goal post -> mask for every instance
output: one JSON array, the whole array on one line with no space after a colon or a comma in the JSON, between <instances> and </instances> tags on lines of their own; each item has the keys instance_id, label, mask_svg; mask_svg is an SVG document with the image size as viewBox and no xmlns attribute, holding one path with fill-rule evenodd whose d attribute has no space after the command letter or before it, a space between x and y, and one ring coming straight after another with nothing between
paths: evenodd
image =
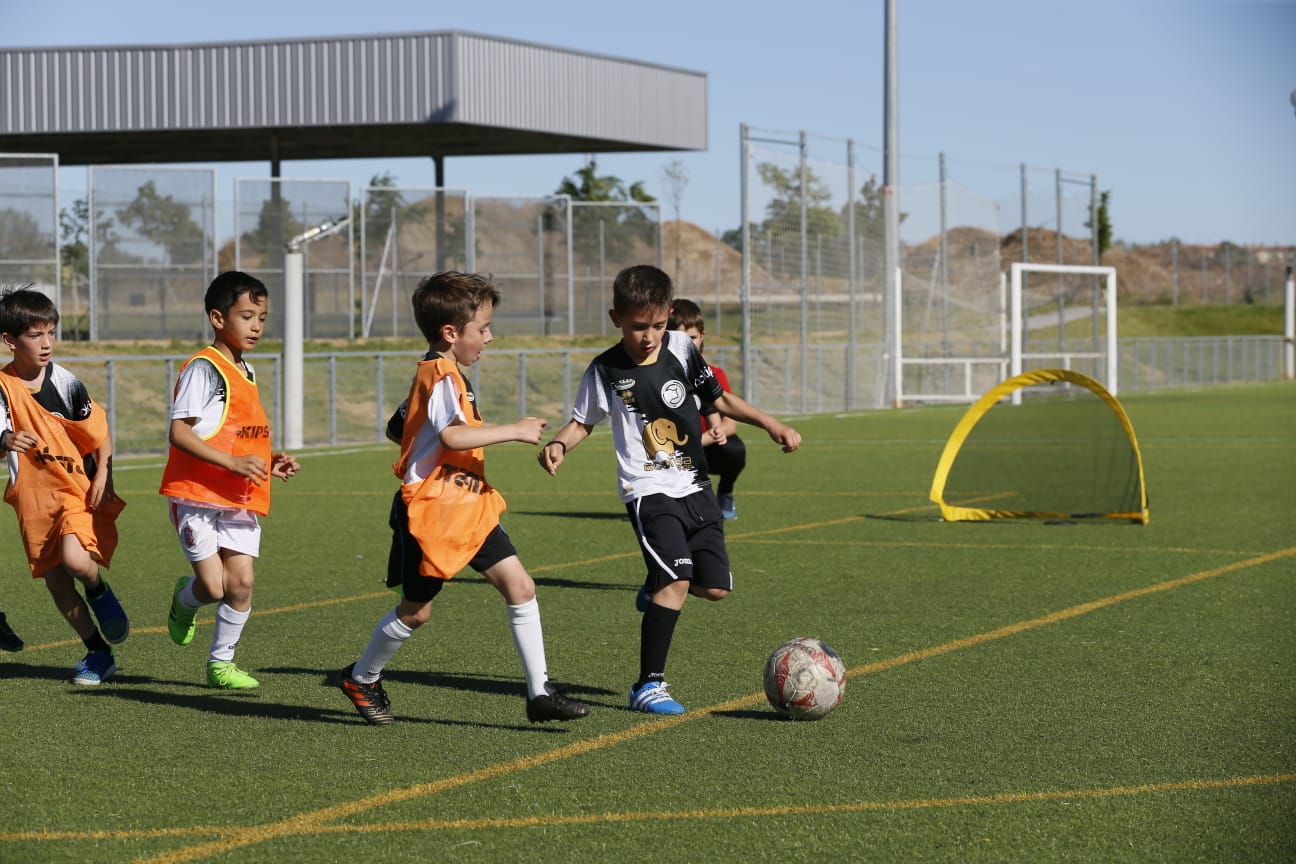
<instances>
[{"instance_id":1,"label":"goal post","mask_svg":"<svg viewBox=\"0 0 1296 864\"><path fill-rule=\"evenodd\" d=\"M1147 524L1149 515L1141 453L1132 423L1118 400L1097 381L1081 373L1063 369L1033 369L1013 377L991 388L963 415L946 442L932 480L930 500L939 506L943 521L976 521L996 519L1115 519ZM1024 406L1004 404L1023 391L1032 391Z\"/></svg>"},{"instance_id":2,"label":"goal post","mask_svg":"<svg viewBox=\"0 0 1296 864\"><path fill-rule=\"evenodd\" d=\"M1106 266L1012 263L1010 270L1009 326L1010 345L1009 370L1010 378L1019 375L1028 368L1055 367L1070 369L1079 361L1087 366L1113 396L1118 393L1117 291L1115 267ZM1088 346L1077 347L1068 342L1068 328L1078 321L1090 321L1092 328ZM1044 346L1030 335L1043 328L1056 332L1056 346ZM1027 273L1053 276L1048 280L1027 280ZM1013 392L1013 404L1020 404L1020 393ZM1101 298L1097 293L1096 280L1102 280ZM1088 293L1089 303L1076 303Z\"/></svg>"}]
</instances>

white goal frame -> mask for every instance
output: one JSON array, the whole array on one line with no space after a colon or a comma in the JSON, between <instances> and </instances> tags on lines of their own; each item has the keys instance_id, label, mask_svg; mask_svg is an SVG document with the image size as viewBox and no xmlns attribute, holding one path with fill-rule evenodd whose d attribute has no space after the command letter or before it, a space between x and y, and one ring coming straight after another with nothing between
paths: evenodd
<instances>
[{"instance_id":1,"label":"white goal frame","mask_svg":"<svg viewBox=\"0 0 1296 864\"><path fill-rule=\"evenodd\" d=\"M1106 280L1104 289L1106 321L1105 348L1103 352L1073 356L1105 360L1105 379L1102 383L1113 396L1118 394L1119 350L1117 338L1117 294L1116 271L1114 267L1104 266L1012 263L1010 271L1010 290L1009 307L1010 365L1009 378L1023 373L1023 360L1055 358L1056 354L1036 355L1023 353L1024 322L1022 312L1022 286L1024 273L1068 274L1100 276ZM1020 403L1020 390L1012 395L1014 405Z\"/></svg>"}]
</instances>

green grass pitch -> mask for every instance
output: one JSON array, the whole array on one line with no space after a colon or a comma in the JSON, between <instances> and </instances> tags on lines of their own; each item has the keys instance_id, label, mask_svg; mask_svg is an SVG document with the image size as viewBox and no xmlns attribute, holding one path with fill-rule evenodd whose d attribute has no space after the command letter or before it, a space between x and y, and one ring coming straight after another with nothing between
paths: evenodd
<instances>
[{"instance_id":1,"label":"green grass pitch","mask_svg":"<svg viewBox=\"0 0 1296 864\"><path fill-rule=\"evenodd\" d=\"M258 692L225 694L202 686L212 608L203 610L192 646L171 645L164 623L174 577L188 572L158 495L159 459L122 461L115 479L128 504L110 580L133 621L115 679L95 689L65 683L82 649L25 566L11 510L0 518L1 607L28 647L0 660L0 862L667 861L1293 861L1296 852L1296 386L1292 383L1132 395L1124 400L1144 453L1152 524L939 523L926 497L937 458L962 406L789 419L806 438L801 452L786 456L757 429L743 429L751 461L737 488L739 519L727 525L737 590L724 603L688 602L666 671L688 714L663 720L626 711L626 693L637 669L639 556L615 493L609 432L603 427L550 479L523 445L491 447L488 474L510 503L504 522L538 584L551 675L594 706L590 717L568 725L526 723L521 674L499 595L470 572L454 580L436 601L432 617L387 668L396 724L368 728L332 684L395 598L383 589L393 446L303 452L299 478L279 485L264 530L252 615L236 659L263 683ZM760 693L763 660L776 645L798 634L820 637L840 652L850 675L843 705L819 723L779 721Z\"/></svg>"}]
</instances>

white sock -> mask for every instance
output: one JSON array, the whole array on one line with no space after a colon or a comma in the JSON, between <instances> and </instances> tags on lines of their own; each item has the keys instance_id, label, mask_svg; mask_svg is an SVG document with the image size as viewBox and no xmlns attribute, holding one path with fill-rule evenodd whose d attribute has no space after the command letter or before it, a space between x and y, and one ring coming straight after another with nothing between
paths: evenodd
<instances>
[{"instance_id":1,"label":"white sock","mask_svg":"<svg viewBox=\"0 0 1296 864\"><path fill-rule=\"evenodd\" d=\"M193 591L193 587L197 582L196 576L181 590L178 596L180 604L191 610L196 610L204 604L196 598Z\"/></svg>"},{"instance_id":2,"label":"white sock","mask_svg":"<svg viewBox=\"0 0 1296 864\"><path fill-rule=\"evenodd\" d=\"M537 600L533 598L526 603L519 605L507 605L510 628L522 663L529 698L533 699L548 693L546 686L548 679L540 614Z\"/></svg>"},{"instance_id":3,"label":"white sock","mask_svg":"<svg viewBox=\"0 0 1296 864\"><path fill-rule=\"evenodd\" d=\"M396 652L412 634L413 630L401 622L394 607L376 626L363 653L354 665L352 677L355 682L368 684L378 680L384 668Z\"/></svg>"},{"instance_id":4,"label":"white sock","mask_svg":"<svg viewBox=\"0 0 1296 864\"><path fill-rule=\"evenodd\" d=\"M215 618L215 628L210 655L210 660L229 662L233 660L235 649L250 615L251 610L239 612L221 601L217 606Z\"/></svg>"}]
</instances>

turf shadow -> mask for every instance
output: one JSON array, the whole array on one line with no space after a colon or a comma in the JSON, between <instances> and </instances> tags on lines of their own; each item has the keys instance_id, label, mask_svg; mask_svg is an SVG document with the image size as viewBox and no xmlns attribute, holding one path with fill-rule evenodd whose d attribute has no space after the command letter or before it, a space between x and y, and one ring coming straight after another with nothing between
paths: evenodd
<instances>
[{"instance_id":1,"label":"turf shadow","mask_svg":"<svg viewBox=\"0 0 1296 864\"><path fill-rule=\"evenodd\" d=\"M444 688L495 695L507 695L523 697L526 691L522 681L509 677L465 673L391 669L383 671L383 681L388 684L417 685ZM257 671L269 674L303 675L320 678L321 686L331 688L338 687L338 671L315 668L289 666L285 667L260 667ZM615 691L584 685L556 681L552 682L567 693L583 700L585 695L615 695Z\"/></svg>"},{"instance_id":2,"label":"turf shadow","mask_svg":"<svg viewBox=\"0 0 1296 864\"><path fill-rule=\"evenodd\" d=\"M123 687L106 684L98 688L77 688L74 692L88 697L115 698L155 706L163 705L234 717L358 726L369 725L348 707L332 708L269 702L256 698L257 694L251 691L237 696L226 694L187 695L166 693L148 689ZM553 734L565 731L561 726L540 727L527 723L488 723L429 717L413 717L396 714L397 723L406 723L536 732Z\"/></svg>"},{"instance_id":3,"label":"turf shadow","mask_svg":"<svg viewBox=\"0 0 1296 864\"><path fill-rule=\"evenodd\" d=\"M628 521L629 516L624 512L582 511L555 512L551 511L519 511L510 509L510 513L521 515L528 515L544 517L572 519Z\"/></svg>"},{"instance_id":4,"label":"turf shadow","mask_svg":"<svg viewBox=\"0 0 1296 864\"><path fill-rule=\"evenodd\" d=\"M7 660L0 664L0 680L9 679L18 679L68 681L71 675L72 665L59 666L38 665Z\"/></svg>"},{"instance_id":5,"label":"turf shadow","mask_svg":"<svg viewBox=\"0 0 1296 864\"><path fill-rule=\"evenodd\" d=\"M124 687L110 682L93 689L79 689L78 693L90 697L121 699L147 705L162 705L230 716L329 723L350 723L359 719L350 709L294 705L266 701L258 698L254 691L246 691L237 695L222 693L218 695L209 692L202 694L178 694L136 687Z\"/></svg>"},{"instance_id":6,"label":"turf shadow","mask_svg":"<svg viewBox=\"0 0 1296 864\"><path fill-rule=\"evenodd\" d=\"M577 589L625 591L638 592L638 586L627 586L623 583L612 583L562 578L533 576L533 580L537 586L557 588L572 588Z\"/></svg>"}]
</instances>

